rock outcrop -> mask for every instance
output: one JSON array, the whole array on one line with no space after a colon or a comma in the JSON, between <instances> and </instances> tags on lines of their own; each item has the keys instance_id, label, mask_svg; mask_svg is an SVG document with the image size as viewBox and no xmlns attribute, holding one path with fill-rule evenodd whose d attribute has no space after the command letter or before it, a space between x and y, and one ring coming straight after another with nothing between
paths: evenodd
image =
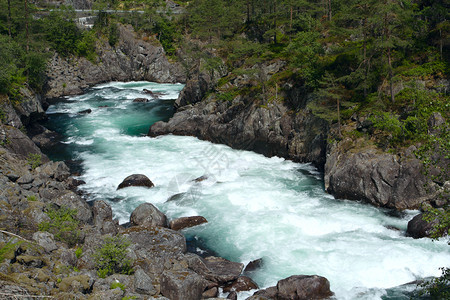
<instances>
[{"instance_id":1,"label":"rock outcrop","mask_svg":"<svg viewBox=\"0 0 450 300\"><path fill-rule=\"evenodd\" d=\"M434 188L435 184L423 174L423 164L413 154L413 148L408 149L402 156L381 152L376 148L371 146L365 147L355 147L354 141L344 140L329 150L325 167L325 187L328 192L339 198L365 201L377 206L400 209L398 210L419 208L423 202L433 200L437 195Z\"/></svg>"},{"instance_id":2,"label":"rock outcrop","mask_svg":"<svg viewBox=\"0 0 450 300\"><path fill-rule=\"evenodd\" d=\"M327 279L323 277L315 275L307 276L309 275L301 275L299 276L291 276L278 282L276 287L272 287L256 292L254 296L253 296L248 299L261 299L257 297L263 297L262 299L286 300L289 299L303 300L316 299L326 299L332 296L333 294L330 290L330 285Z\"/></svg>"},{"instance_id":3,"label":"rock outcrop","mask_svg":"<svg viewBox=\"0 0 450 300\"><path fill-rule=\"evenodd\" d=\"M165 56L165 52L159 42L150 37L149 42L143 39L132 29L131 25L119 25L119 32L120 36L116 47L111 47L106 41L97 44L97 52L98 56L95 62L91 62L85 58L65 58L55 54L51 59L49 63L48 80L48 87L45 96L48 98L54 98L66 95L80 94L85 89L96 84L111 81L122 81L145 80L159 82L185 82L185 77L181 67L179 65L170 63Z\"/></svg>"},{"instance_id":4,"label":"rock outcrop","mask_svg":"<svg viewBox=\"0 0 450 300\"><path fill-rule=\"evenodd\" d=\"M209 76L200 74L197 79L189 81L177 100L175 104L178 108L174 116L167 122L157 122L149 129L149 136L155 136L169 134L193 136L216 143L222 143L237 149L251 150L269 156L280 156L300 162L312 162L322 170L325 161L327 126L327 122L316 117L307 111L295 112L289 104L276 99L270 102L264 101L253 97L256 95L239 95L230 100L222 100L212 95L200 101L215 84ZM280 70L284 64L275 63L265 67L264 71L268 77ZM246 84L250 84L251 79L233 80L236 88L243 88Z\"/></svg>"},{"instance_id":5,"label":"rock outcrop","mask_svg":"<svg viewBox=\"0 0 450 300\"><path fill-rule=\"evenodd\" d=\"M195 226L202 224L207 223L207 221L204 217L200 216L193 216L189 217L183 217L169 221L169 227L173 230L179 230Z\"/></svg>"},{"instance_id":6,"label":"rock outcrop","mask_svg":"<svg viewBox=\"0 0 450 300\"><path fill-rule=\"evenodd\" d=\"M421 213L420 213L408 222L406 234L416 239L426 237L430 237L430 236L438 222L435 220L429 222L423 218L425 214Z\"/></svg>"}]
</instances>

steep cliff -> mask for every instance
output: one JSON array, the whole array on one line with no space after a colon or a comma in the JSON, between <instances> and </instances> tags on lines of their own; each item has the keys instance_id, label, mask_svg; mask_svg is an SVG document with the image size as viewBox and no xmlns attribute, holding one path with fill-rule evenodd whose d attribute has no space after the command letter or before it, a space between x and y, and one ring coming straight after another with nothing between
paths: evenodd
<instances>
[{"instance_id":1,"label":"steep cliff","mask_svg":"<svg viewBox=\"0 0 450 300\"><path fill-rule=\"evenodd\" d=\"M149 129L149 136L155 136L165 134L190 135L217 143L223 143L235 148L251 150L269 156L279 156L299 162L311 162L324 172L325 187L328 192L338 198L364 201L376 206L399 209L417 209L425 202L441 208L449 199L442 199L442 186L432 181L429 175L425 175L423 163L414 154L415 146L393 152L387 152L377 146L368 138L353 138L351 132L355 132L360 124L351 121L343 128L344 134L343 138L336 139L337 125L322 119L313 113L308 107L310 97L301 84L290 79L277 82L281 88L274 93L266 95L264 90L255 91L262 83L245 75L234 75L230 73L226 78L226 83L209 78L207 74L201 74L188 82L176 103L177 113L167 122L158 122ZM265 64L262 68L267 85L275 74L279 75L283 70L284 64L280 61Z\"/></svg>"},{"instance_id":2,"label":"steep cliff","mask_svg":"<svg viewBox=\"0 0 450 300\"><path fill-rule=\"evenodd\" d=\"M148 38L145 40L140 38L130 25L119 25L119 32L120 36L116 47L109 46L108 41L99 41L97 44L97 57L94 63L83 57L65 57L55 54L49 62L47 88L45 95L46 98L53 98L65 95L79 94L85 89L93 85L104 82L113 81L130 81L143 80L172 83L185 81L185 77L181 67L177 64L169 62L162 47L158 41Z\"/></svg>"},{"instance_id":3,"label":"steep cliff","mask_svg":"<svg viewBox=\"0 0 450 300\"><path fill-rule=\"evenodd\" d=\"M176 102L178 109L175 115L167 122L157 122L149 129L149 135L154 136L166 134L185 135L192 135L216 143L222 143L237 149L251 150L269 156L278 156L300 162L313 162L319 169L323 169L325 161L327 130L327 122L316 117L307 110L300 110L296 111L290 106L291 98L294 93L291 86L287 85L278 98L270 100L262 99L254 93L239 93L231 99L220 99L220 91L211 94L211 89L215 84L212 79L205 74L200 74L198 77L188 82L185 88ZM236 90L241 91L257 84L247 77L235 77L224 87L218 89ZM261 67L267 79L282 69L284 64L278 61Z\"/></svg>"}]
</instances>

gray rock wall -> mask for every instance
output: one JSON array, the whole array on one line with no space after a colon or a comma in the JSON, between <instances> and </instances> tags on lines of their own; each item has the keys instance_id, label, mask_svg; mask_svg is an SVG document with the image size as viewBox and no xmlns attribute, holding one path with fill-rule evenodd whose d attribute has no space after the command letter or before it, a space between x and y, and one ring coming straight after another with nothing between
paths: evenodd
<instances>
[{"instance_id":1,"label":"gray rock wall","mask_svg":"<svg viewBox=\"0 0 450 300\"><path fill-rule=\"evenodd\" d=\"M98 56L95 63L89 61L85 58L76 58L72 57L66 58L56 54L52 58L49 63L47 89L44 97L51 98L82 93L84 89L99 83L111 81L134 81L143 80L172 83L185 81L185 77L181 67L178 64L170 63L166 57L164 50L157 40L153 40L145 41L137 36L130 24L127 26L121 25L119 28L120 36L118 44L112 48L105 40L97 45L97 50Z\"/></svg>"}]
</instances>

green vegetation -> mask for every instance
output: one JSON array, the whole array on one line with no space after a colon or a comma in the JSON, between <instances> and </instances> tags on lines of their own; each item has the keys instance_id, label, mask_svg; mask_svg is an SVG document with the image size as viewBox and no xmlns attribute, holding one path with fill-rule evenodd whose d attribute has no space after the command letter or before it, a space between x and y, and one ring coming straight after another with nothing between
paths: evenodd
<instances>
[{"instance_id":1,"label":"green vegetation","mask_svg":"<svg viewBox=\"0 0 450 300\"><path fill-rule=\"evenodd\" d=\"M27 200L30 201L35 202L33 201L37 201L37 197L34 195L29 195L31 196L27 196Z\"/></svg>"},{"instance_id":2,"label":"green vegetation","mask_svg":"<svg viewBox=\"0 0 450 300\"><path fill-rule=\"evenodd\" d=\"M6 243L1 243L0 252L0 263L1 263L6 259L10 259L14 258L14 252L16 251L17 247L21 245L23 242L24 241L20 241L12 242L10 241Z\"/></svg>"},{"instance_id":3,"label":"green vegetation","mask_svg":"<svg viewBox=\"0 0 450 300\"><path fill-rule=\"evenodd\" d=\"M42 156L39 154L29 154L27 160L28 163L31 168L34 169L38 167L42 164Z\"/></svg>"},{"instance_id":4,"label":"green vegetation","mask_svg":"<svg viewBox=\"0 0 450 300\"><path fill-rule=\"evenodd\" d=\"M78 248L75 250L75 254L78 259L81 258L81 257L83 253L83 252L82 248Z\"/></svg>"},{"instance_id":5,"label":"green vegetation","mask_svg":"<svg viewBox=\"0 0 450 300\"><path fill-rule=\"evenodd\" d=\"M52 207L48 207L46 213L52 221L47 221L40 223L38 227L40 231L47 231L53 234L56 240L61 241L67 243L71 247L79 243L80 235L79 225L79 221L75 217L78 211L64 207L56 208Z\"/></svg>"},{"instance_id":6,"label":"green vegetation","mask_svg":"<svg viewBox=\"0 0 450 300\"><path fill-rule=\"evenodd\" d=\"M123 291L125 291L125 285L117 281L115 281L111 283L110 288L111 289L119 288Z\"/></svg>"},{"instance_id":7,"label":"green vegetation","mask_svg":"<svg viewBox=\"0 0 450 300\"><path fill-rule=\"evenodd\" d=\"M126 257L127 252L126 250L130 243L125 237L119 235L112 237L106 237L103 242L102 246L95 252L93 256L96 264L97 271L98 277L104 278L115 273L126 274L132 274L133 271L131 265L132 265L132 261Z\"/></svg>"}]
</instances>

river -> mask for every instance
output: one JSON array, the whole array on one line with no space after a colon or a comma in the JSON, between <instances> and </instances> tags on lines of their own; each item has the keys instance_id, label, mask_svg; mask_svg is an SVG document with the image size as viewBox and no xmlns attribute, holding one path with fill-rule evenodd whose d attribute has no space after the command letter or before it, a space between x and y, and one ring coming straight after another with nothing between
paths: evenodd
<instances>
[{"instance_id":1,"label":"river","mask_svg":"<svg viewBox=\"0 0 450 300\"><path fill-rule=\"evenodd\" d=\"M261 155L199 140L193 137L163 136L152 138L145 136L151 124L157 121L169 119L173 114L173 101L184 86L180 84L159 84L146 82L112 83L95 86L82 95L65 98L50 106L47 112L49 119L45 125L65 136L60 147L49 154L53 159L79 161L80 178L87 183L79 187L89 195L88 201L107 200L112 207L115 216L122 223L129 221L130 214L140 203L149 202L155 205L171 219L183 216L202 215L209 222L183 231L196 252L210 251L230 260L246 263L262 257L263 267L251 275L261 288L276 285L277 281L290 275L315 274L328 278L337 299L408 299L401 291L414 289L415 285L389 289L421 278L440 275L439 267L450 266L450 251L445 241L432 242L428 239L415 240L404 235L407 223L417 212L409 211L397 213L354 201L338 200L324 192L322 175L312 165L295 163L278 157L267 158ZM151 189L138 188L116 189L120 182L130 174L146 174L156 186ZM159 98L153 99L142 89L148 89L160 94ZM148 97L149 103L133 103L133 98ZM253 293L240 293L239 298L244 299ZM93 111L88 114L77 113L88 109ZM192 179L201 177L205 179L198 182Z\"/></svg>"}]
</instances>

